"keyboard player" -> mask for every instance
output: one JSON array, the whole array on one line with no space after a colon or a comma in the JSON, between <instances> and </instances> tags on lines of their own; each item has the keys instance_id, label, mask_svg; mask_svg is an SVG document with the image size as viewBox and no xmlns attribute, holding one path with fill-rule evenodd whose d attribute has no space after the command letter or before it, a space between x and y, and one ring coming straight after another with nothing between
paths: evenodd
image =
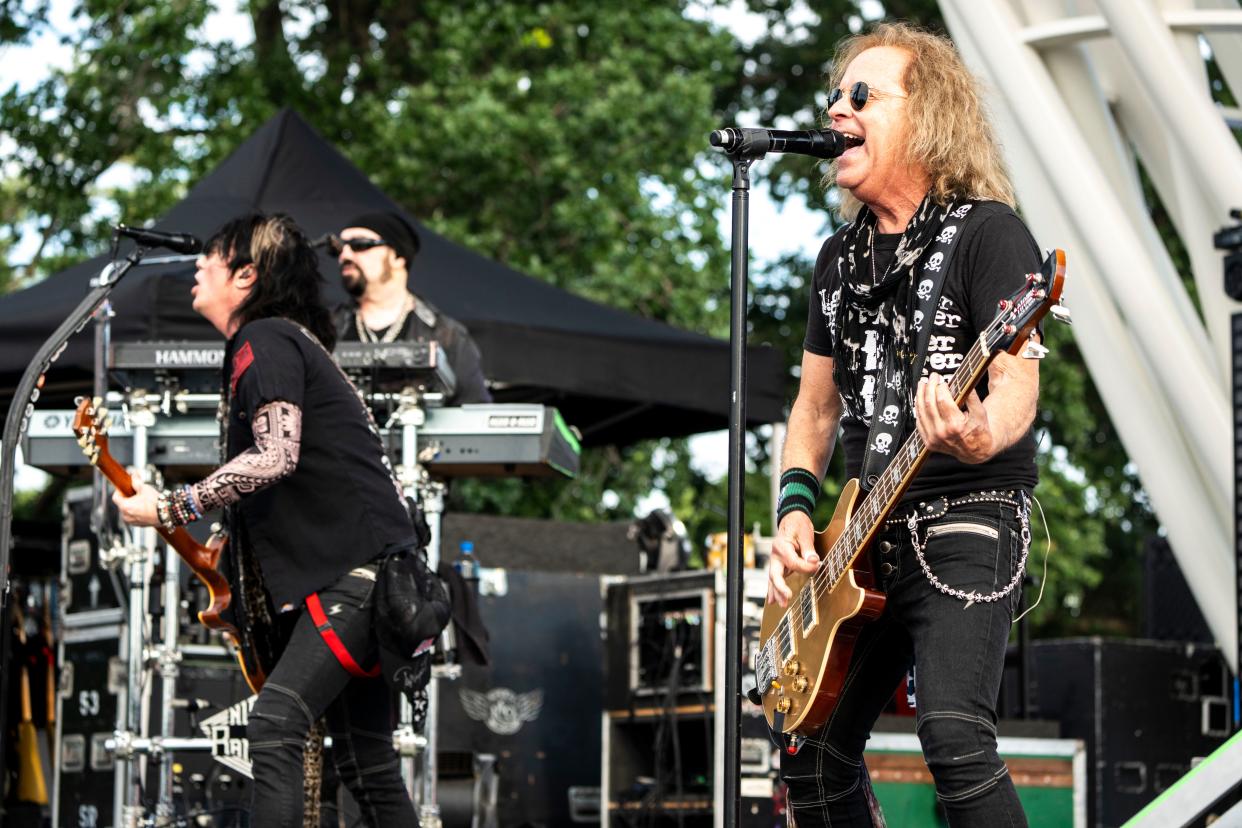
<instances>
[{"instance_id":1,"label":"keyboard player","mask_svg":"<svg viewBox=\"0 0 1242 828\"><path fill-rule=\"evenodd\" d=\"M437 341L445 352L456 379L456 393L446 403L450 405L491 402L480 364L480 352L464 326L409 290L409 267L420 248L419 235L404 218L395 212L374 212L355 217L336 235L330 238L331 247L338 259L342 283L353 300L337 309L335 316L339 340L345 342L388 343L423 339Z\"/></svg>"}]
</instances>

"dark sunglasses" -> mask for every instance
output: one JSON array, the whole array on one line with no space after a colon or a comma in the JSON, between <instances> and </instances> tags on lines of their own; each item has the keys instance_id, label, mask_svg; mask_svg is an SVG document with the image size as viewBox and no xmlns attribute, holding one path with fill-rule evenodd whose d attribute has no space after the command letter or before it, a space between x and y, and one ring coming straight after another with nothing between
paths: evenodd
<instances>
[{"instance_id":1,"label":"dark sunglasses","mask_svg":"<svg viewBox=\"0 0 1242 828\"><path fill-rule=\"evenodd\" d=\"M356 252L364 251L375 247L389 245L385 240L360 237L343 238L332 234L328 239L328 246L334 255L339 256L346 247Z\"/></svg>"},{"instance_id":2,"label":"dark sunglasses","mask_svg":"<svg viewBox=\"0 0 1242 828\"><path fill-rule=\"evenodd\" d=\"M902 98L907 96L873 90L863 81L857 81L849 88L849 102L853 110L859 111L864 108L871 96ZM828 108L831 109L842 97L844 93L841 88L834 88L828 95Z\"/></svg>"}]
</instances>

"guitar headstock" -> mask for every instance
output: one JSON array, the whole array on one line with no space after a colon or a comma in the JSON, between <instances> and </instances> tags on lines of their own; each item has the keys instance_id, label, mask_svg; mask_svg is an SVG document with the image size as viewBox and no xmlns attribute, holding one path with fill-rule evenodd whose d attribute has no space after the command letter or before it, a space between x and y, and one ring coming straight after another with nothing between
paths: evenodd
<instances>
[{"instance_id":1,"label":"guitar headstock","mask_svg":"<svg viewBox=\"0 0 1242 828\"><path fill-rule=\"evenodd\" d=\"M72 425L72 429L83 451L89 459L92 465L96 465L102 452L107 453L107 431L111 424L111 418L100 397L80 399L76 409Z\"/></svg>"},{"instance_id":2,"label":"guitar headstock","mask_svg":"<svg viewBox=\"0 0 1242 828\"><path fill-rule=\"evenodd\" d=\"M1000 301L998 314L985 333L986 342L990 351L1004 350L1015 355L1026 349L1022 356L1040 358L1047 349L1037 343L1028 341L1043 317L1050 312L1059 320L1069 322L1069 311L1060 304L1065 274L1065 252L1060 249L1053 249L1043 263L1039 273L1029 274L1025 284L1009 298Z\"/></svg>"}]
</instances>

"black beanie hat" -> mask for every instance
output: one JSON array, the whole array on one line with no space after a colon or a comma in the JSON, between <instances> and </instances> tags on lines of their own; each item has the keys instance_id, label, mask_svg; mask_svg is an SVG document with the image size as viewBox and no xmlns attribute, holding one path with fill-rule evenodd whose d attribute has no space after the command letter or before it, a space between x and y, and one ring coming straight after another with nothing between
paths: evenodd
<instances>
[{"instance_id":1,"label":"black beanie hat","mask_svg":"<svg viewBox=\"0 0 1242 828\"><path fill-rule=\"evenodd\" d=\"M420 248L419 236L412 226L398 213L391 211L362 214L345 223L343 227L363 227L376 232L394 251L398 256L405 259L407 268L411 265Z\"/></svg>"}]
</instances>

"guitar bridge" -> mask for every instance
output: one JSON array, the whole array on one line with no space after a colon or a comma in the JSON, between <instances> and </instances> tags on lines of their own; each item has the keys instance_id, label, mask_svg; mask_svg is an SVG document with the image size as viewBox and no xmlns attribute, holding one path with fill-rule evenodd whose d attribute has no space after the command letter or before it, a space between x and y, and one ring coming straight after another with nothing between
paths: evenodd
<instances>
[{"instance_id":1,"label":"guitar bridge","mask_svg":"<svg viewBox=\"0 0 1242 828\"><path fill-rule=\"evenodd\" d=\"M771 649L771 641L757 651L755 665L757 688L760 694L765 695L770 692L777 677L777 671L774 658Z\"/></svg>"}]
</instances>

